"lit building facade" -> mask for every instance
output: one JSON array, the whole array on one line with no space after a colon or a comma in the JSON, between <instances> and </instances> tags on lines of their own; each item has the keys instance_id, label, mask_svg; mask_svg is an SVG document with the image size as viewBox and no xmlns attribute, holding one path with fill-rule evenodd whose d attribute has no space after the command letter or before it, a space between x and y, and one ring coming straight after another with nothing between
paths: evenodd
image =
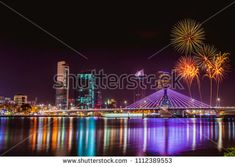
<instances>
[{"instance_id":1,"label":"lit building facade","mask_svg":"<svg viewBox=\"0 0 235 167\"><path fill-rule=\"evenodd\" d=\"M21 106L19 105L27 104L27 96L26 95L18 94L14 96L14 100L15 104Z\"/></svg>"},{"instance_id":2,"label":"lit building facade","mask_svg":"<svg viewBox=\"0 0 235 167\"><path fill-rule=\"evenodd\" d=\"M102 94L100 90L95 90L95 108L102 108L103 103L102 99L103 101L102 97Z\"/></svg>"},{"instance_id":3,"label":"lit building facade","mask_svg":"<svg viewBox=\"0 0 235 167\"><path fill-rule=\"evenodd\" d=\"M107 99L107 101L105 101L105 108L117 108L117 103L115 99Z\"/></svg>"},{"instance_id":4,"label":"lit building facade","mask_svg":"<svg viewBox=\"0 0 235 167\"><path fill-rule=\"evenodd\" d=\"M134 99L132 100L136 101L142 99L145 95L145 89L142 87L140 86L143 85L144 81L144 74L145 76L144 71L144 69L141 70L136 72L135 77L135 78L138 83L138 84L135 90L134 91Z\"/></svg>"},{"instance_id":5,"label":"lit building facade","mask_svg":"<svg viewBox=\"0 0 235 167\"><path fill-rule=\"evenodd\" d=\"M79 85L75 92L75 104L78 108L83 109L87 109L96 107L95 106L95 76L90 72L85 72L78 75Z\"/></svg>"},{"instance_id":6,"label":"lit building facade","mask_svg":"<svg viewBox=\"0 0 235 167\"><path fill-rule=\"evenodd\" d=\"M69 67L66 63L65 61L59 61L57 64L57 84L59 84L59 87L56 88L56 98L55 103L57 108L60 109L68 109L69 107L69 74Z\"/></svg>"},{"instance_id":7,"label":"lit building facade","mask_svg":"<svg viewBox=\"0 0 235 167\"><path fill-rule=\"evenodd\" d=\"M0 96L0 104L4 104L5 102L5 97L4 96Z\"/></svg>"}]
</instances>

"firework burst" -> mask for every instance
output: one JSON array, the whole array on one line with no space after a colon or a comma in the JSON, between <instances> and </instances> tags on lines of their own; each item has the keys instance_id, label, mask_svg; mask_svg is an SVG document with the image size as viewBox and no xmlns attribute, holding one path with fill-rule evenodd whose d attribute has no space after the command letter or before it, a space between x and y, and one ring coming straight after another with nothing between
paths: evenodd
<instances>
[{"instance_id":1,"label":"firework burst","mask_svg":"<svg viewBox=\"0 0 235 167\"><path fill-rule=\"evenodd\" d=\"M229 54L230 53L224 53L222 54L221 52L217 54L216 55L213 62L214 66L213 73L213 77L216 81L221 82L223 80L224 76L227 72L229 67L228 65L229 57L228 58Z\"/></svg>"},{"instance_id":2,"label":"firework burst","mask_svg":"<svg viewBox=\"0 0 235 167\"><path fill-rule=\"evenodd\" d=\"M220 51L215 57L213 61L214 66L213 73L213 79L215 80L216 84L216 99L218 99L219 95L219 90L220 84L224 78L224 77L227 73L229 68L229 53L223 53L223 55Z\"/></svg>"},{"instance_id":3,"label":"firework burst","mask_svg":"<svg viewBox=\"0 0 235 167\"><path fill-rule=\"evenodd\" d=\"M190 96L191 96L191 87L192 81L196 78L198 78L199 73L199 69L195 61L190 57L181 57L178 61L175 68L176 72L184 79L188 87Z\"/></svg>"},{"instance_id":4,"label":"firework burst","mask_svg":"<svg viewBox=\"0 0 235 167\"><path fill-rule=\"evenodd\" d=\"M208 77L210 81L210 105L212 102L212 91L213 83L212 83L214 76L214 70L215 66L214 62L216 53L216 48L215 50L214 46L206 45L202 45L202 46L198 48L195 52L195 54L194 58L197 64L201 69L205 71L205 75L204 76Z\"/></svg>"},{"instance_id":5,"label":"firework burst","mask_svg":"<svg viewBox=\"0 0 235 167\"><path fill-rule=\"evenodd\" d=\"M177 51L186 55L190 54L202 45L205 38L205 34L203 29L200 23L198 23L195 21L190 19L186 19L179 22L173 27L171 37L172 37L171 42Z\"/></svg>"},{"instance_id":6,"label":"firework burst","mask_svg":"<svg viewBox=\"0 0 235 167\"><path fill-rule=\"evenodd\" d=\"M226 53L221 53L216 54L216 50L213 46L205 45L198 49L195 58L196 61L198 66L200 66L203 71L205 71L205 75L204 76L208 77L210 81L210 105L212 105L213 94L213 79L216 83L217 89L217 99L218 97L219 87L220 83L223 79L225 74L226 74L228 67L228 59L229 61L228 55L230 54Z\"/></svg>"},{"instance_id":7,"label":"firework burst","mask_svg":"<svg viewBox=\"0 0 235 167\"><path fill-rule=\"evenodd\" d=\"M196 50L194 58L199 67L200 67L205 70L209 68L211 71L212 66L213 66L211 62L214 58L216 54L217 51L214 46L206 45L204 45L200 47Z\"/></svg>"}]
</instances>

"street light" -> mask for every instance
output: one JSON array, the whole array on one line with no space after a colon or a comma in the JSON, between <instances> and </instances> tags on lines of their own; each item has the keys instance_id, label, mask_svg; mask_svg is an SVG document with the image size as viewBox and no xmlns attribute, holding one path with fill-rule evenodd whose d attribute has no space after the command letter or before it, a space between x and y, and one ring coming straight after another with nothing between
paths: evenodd
<instances>
[{"instance_id":1,"label":"street light","mask_svg":"<svg viewBox=\"0 0 235 167\"><path fill-rule=\"evenodd\" d=\"M107 108L107 102L105 102L105 108Z\"/></svg>"},{"instance_id":2,"label":"street light","mask_svg":"<svg viewBox=\"0 0 235 167\"><path fill-rule=\"evenodd\" d=\"M215 100L217 101L216 106L219 107L220 106L220 102L221 100L222 99L218 98Z\"/></svg>"}]
</instances>

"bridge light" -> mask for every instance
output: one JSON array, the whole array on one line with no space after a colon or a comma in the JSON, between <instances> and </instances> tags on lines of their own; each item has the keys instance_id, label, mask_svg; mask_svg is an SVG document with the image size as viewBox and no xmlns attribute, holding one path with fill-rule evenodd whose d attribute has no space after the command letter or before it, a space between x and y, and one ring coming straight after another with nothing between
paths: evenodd
<instances>
[{"instance_id":1,"label":"bridge light","mask_svg":"<svg viewBox=\"0 0 235 167\"><path fill-rule=\"evenodd\" d=\"M220 107L220 100L222 100L218 97L216 100L216 106L219 107Z\"/></svg>"}]
</instances>

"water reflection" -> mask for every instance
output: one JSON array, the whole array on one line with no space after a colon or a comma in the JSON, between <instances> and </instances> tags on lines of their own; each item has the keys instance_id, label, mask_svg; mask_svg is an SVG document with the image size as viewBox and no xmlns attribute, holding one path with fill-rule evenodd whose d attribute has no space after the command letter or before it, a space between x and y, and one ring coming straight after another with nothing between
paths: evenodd
<instances>
[{"instance_id":1,"label":"water reflection","mask_svg":"<svg viewBox=\"0 0 235 167\"><path fill-rule=\"evenodd\" d=\"M220 119L146 119L121 119L75 118L49 118L44 117L40 118L0 118L0 153L4 152L22 140L26 139L24 143L19 145L18 147L8 152L6 155L73 155L84 156L107 155L206 155L223 155L223 148L235 146L235 120L231 119L227 121Z\"/></svg>"}]
</instances>

